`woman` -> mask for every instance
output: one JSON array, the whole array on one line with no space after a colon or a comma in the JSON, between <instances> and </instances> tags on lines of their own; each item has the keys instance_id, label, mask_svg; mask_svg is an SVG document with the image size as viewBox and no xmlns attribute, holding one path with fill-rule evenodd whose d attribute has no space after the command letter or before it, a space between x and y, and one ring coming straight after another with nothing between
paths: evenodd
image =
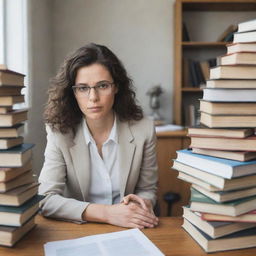
<instances>
[{"instance_id":1,"label":"woman","mask_svg":"<svg viewBox=\"0 0 256 256\"><path fill-rule=\"evenodd\" d=\"M158 220L152 211L156 198L157 169L155 149L155 135L153 123L143 117L142 109L135 103L135 94L132 88L132 83L119 59L105 46L90 44L77 50L74 54L67 58L53 81L49 91L49 97L45 112L47 136L47 144L45 152L45 161L39 179L40 184L39 193L46 196L42 203L42 214L46 216L81 222L91 221L108 223L124 227L135 227L140 228L157 226Z\"/></svg>"}]
</instances>

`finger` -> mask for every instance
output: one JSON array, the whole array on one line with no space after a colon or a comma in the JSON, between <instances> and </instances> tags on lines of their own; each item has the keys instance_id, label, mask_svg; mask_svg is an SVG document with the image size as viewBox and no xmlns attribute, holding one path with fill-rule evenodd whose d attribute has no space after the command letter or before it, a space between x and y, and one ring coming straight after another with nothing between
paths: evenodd
<instances>
[{"instance_id":1,"label":"finger","mask_svg":"<svg viewBox=\"0 0 256 256\"><path fill-rule=\"evenodd\" d=\"M139 216L135 216L131 219L131 223L132 222L138 225L143 226L147 228L153 228L154 226L154 224L150 222L149 222L145 219L143 219Z\"/></svg>"},{"instance_id":2,"label":"finger","mask_svg":"<svg viewBox=\"0 0 256 256\"><path fill-rule=\"evenodd\" d=\"M134 194L130 194L129 196L128 194L129 200L132 200L140 204L142 208L146 210L148 209L146 204L142 198Z\"/></svg>"}]
</instances>

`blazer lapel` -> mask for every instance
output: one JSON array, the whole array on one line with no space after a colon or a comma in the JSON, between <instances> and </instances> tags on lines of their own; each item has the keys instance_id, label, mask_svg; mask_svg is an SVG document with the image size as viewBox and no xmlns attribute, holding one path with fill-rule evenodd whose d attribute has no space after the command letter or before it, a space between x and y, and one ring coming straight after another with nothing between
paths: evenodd
<instances>
[{"instance_id":1,"label":"blazer lapel","mask_svg":"<svg viewBox=\"0 0 256 256\"><path fill-rule=\"evenodd\" d=\"M120 172L120 199L122 199L125 193L125 191L127 183L128 178L132 164L133 159L136 146L133 142L134 138L131 132L128 122L120 122L118 119L118 142L119 140L118 155Z\"/></svg>"},{"instance_id":2,"label":"blazer lapel","mask_svg":"<svg viewBox=\"0 0 256 256\"><path fill-rule=\"evenodd\" d=\"M74 169L78 180L81 192L82 192L83 198L86 202L88 199L89 188L90 180L90 168L89 151L84 138L82 122L81 123L78 128L77 131L76 135L74 139L74 145L70 148L70 152L72 157Z\"/></svg>"}]
</instances>

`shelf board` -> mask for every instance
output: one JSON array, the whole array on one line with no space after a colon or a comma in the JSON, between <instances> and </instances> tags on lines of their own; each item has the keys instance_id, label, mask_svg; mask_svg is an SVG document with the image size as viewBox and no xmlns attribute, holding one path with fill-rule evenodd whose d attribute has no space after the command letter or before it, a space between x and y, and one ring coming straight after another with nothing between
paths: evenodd
<instances>
[{"instance_id":1,"label":"shelf board","mask_svg":"<svg viewBox=\"0 0 256 256\"><path fill-rule=\"evenodd\" d=\"M201 47L199 48L204 47L226 47L226 45L232 43L230 42L196 42L190 41L192 42L182 42L182 46L185 48L192 48Z\"/></svg>"},{"instance_id":2,"label":"shelf board","mask_svg":"<svg viewBox=\"0 0 256 256\"><path fill-rule=\"evenodd\" d=\"M184 87L186 88L182 88L182 92L201 92L204 90L202 88L198 88L188 87Z\"/></svg>"}]
</instances>

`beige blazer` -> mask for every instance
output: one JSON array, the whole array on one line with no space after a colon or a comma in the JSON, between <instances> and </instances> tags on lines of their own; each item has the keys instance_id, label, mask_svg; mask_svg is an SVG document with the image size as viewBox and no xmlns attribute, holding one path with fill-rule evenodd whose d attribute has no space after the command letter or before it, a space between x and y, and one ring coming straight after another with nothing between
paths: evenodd
<instances>
[{"instance_id":1,"label":"beige blazer","mask_svg":"<svg viewBox=\"0 0 256 256\"><path fill-rule=\"evenodd\" d=\"M74 221L82 222L82 213L91 201L88 197L90 185L90 171L89 150L86 144L82 128L82 121L74 138L71 133L65 134L54 132L47 126L46 128L47 134L47 145L45 151L45 161L39 179L40 184L39 193L46 195L45 199L41 202L42 214L46 216ZM156 199L157 179L156 144L156 139L154 126L152 121L145 118L139 121L125 122L117 121L118 147L118 157L120 165L120 198L128 194L133 193L150 200L154 203Z\"/></svg>"}]
</instances>

